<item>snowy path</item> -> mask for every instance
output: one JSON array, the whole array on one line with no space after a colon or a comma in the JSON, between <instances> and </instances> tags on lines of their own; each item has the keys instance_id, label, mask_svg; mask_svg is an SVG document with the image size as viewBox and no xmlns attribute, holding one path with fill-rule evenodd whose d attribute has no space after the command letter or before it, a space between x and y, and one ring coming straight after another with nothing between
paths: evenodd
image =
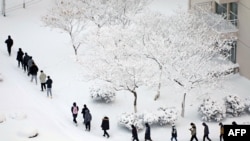
<instances>
[{"instance_id":1,"label":"snowy path","mask_svg":"<svg viewBox=\"0 0 250 141\"><path fill-rule=\"evenodd\" d=\"M9 134L10 138L15 138L20 135L19 131L20 132L27 130L35 130L37 129L40 134L41 138L43 138L43 135L50 136L54 139L63 141L64 140L77 140L77 138L83 138L81 133L84 128L80 129L74 127L71 121L70 113L64 113L65 109L70 109L68 107L55 98L54 99L50 99L46 97L46 92L40 92L40 82L36 85L34 81L30 83L30 77L28 77L26 73L24 73L22 69L17 67L17 62L15 59L16 52L14 49L11 57L7 56L7 51L1 48L0 53L0 61L1 71L4 81L5 82L0 84L0 91L1 89L0 97L1 101L0 106L0 114L5 116L6 118L5 124L2 124L3 128L0 128L1 135L3 133ZM8 126L11 124L18 124L20 128L19 130L11 127L17 125ZM54 133L50 128L52 125L54 129ZM62 138L61 134L65 135ZM31 113L33 114L26 114ZM49 131L50 133L46 132Z\"/></svg>"}]
</instances>

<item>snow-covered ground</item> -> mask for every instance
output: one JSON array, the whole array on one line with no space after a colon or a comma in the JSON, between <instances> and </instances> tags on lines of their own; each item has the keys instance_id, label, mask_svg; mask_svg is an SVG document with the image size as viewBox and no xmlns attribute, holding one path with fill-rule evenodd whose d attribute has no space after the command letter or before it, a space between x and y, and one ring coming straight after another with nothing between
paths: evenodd
<instances>
[{"instance_id":1,"label":"snow-covered ground","mask_svg":"<svg viewBox=\"0 0 250 141\"><path fill-rule=\"evenodd\" d=\"M53 141L58 140L63 141L94 140L96 141L107 140L102 136L103 132L100 126L103 116L110 116L110 141L124 141L132 139L130 131L118 125L117 123L119 115L124 112L133 112L133 108L132 104L133 98L129 93L122 92L117 95L115 102L108 104L101 103L93 101L90 97L88 88L89 84L81 75L81 66L75 62L73 49L71 48L68 36L55 30L51 30L43 26L40 19L52 5L52 0L37 0L36 2L26 7L26 9L18 8L14 10L7 10L6 17L0 16L0 25L1 29L0 38L0 76L3 80L0 84L0 139L4 141L19 141L28 140L27 137L37 132L40 134L37 137L29 140L43 141ZM40 91L40 84L30 83L30 78L22 69L17 67L16 54L18 48L22 48L24 52L26 52L33 57L40 70L42 70L53 79L53 99L46 98L46 93ZM176 123L178 134L178 139L182 141L190 139L190 122L196 123L198 130L198 138L201 139L203 135L203 128L201 119L197 111L198 106L207 95L201 95L198 90L187 95L186 108L186 114L185 118L179 117ZM181 107L182 93L170 86L166 86L162 91L162 95L158 101L153 100L155 92L146 88L138 90L138 111L155 111L160 105L175 106L180 110ZM77 119L80 124L76 127L73 123L70 109L73 102L77 103L80 109L86 104L89 108L92 114L93 118L90 132L86 132L84 126L81 124L83 120L80 113ZM237 75L230 80L224 83L224 87L243 98L249 97L249 93L250 81L243 77ZM152 4L152 9L169 14L181 5L185 9L187 5L187 0L155 0ZM170 140L171 134L171 130L170 126L159 126L153 125L151 129L151 135L153 140ZM219 140L219 127L217 122L209 122L210 132L210 138L215 141ZM248 114L237 118L226 118L222 123L230 125L232 121L236 121L241 124L250 122ZM10 34L14 40L14 45L12 49L12 55L8 57L6 46L4 41ZM219 91L211 91L210 96L219 100L226 96L226 93L222 93ZM144 129L138 133L141 140L144 138Z\"/></svg>"}]
</instances>

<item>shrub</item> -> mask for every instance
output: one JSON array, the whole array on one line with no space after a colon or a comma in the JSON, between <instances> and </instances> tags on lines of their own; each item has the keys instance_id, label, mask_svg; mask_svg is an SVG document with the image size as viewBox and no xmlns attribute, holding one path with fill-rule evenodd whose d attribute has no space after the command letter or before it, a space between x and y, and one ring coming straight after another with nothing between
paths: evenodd
<instances>
[{"instance_id":1,"label":"shrub","mask_svg":"<svg viewBox=\"0 0 250 141\"><path fill-rule=\"evenodd\" d=\"M129 129L131 130L132 129L131 127L132 123L138 130L140 130L144 128L142 124L142 120L138 114L134 113L122 113L118 120L118 123L123 126L124 126Z\"/></svg>"},{"instance_id":2,"label":"shrub","mask_svg":"<svg viewBox=\"0 0 250 141\"><path fill-rule=\"evenodd\" d=\"M240 97L234 95L230 95L226 97L225 96L226 112L227 114L231 116L236 117L240 116L244 111L245 110L245 106L244 102L240 99Z\"/></svg>"},{"instance_id":3,"label":"shrub","mask_svg":"<svg viewBox=\"0 0 250 141\"><path fill-rule=\"evenodd\" d=\"M153 124L158 123L158 120L159 118L157 114L150 112L146 112L142 114L142 118L144 123L148 123L149 125Z\"/></svg>"},{"instance_id":4,"label":"shrub","mask_svg":"<svg viewBox=\"0 0 250 141\"><path fill-rule=\"evenodd\" d=\"M245 111L248 113L250 113L250 97L249 97L245 99Z\"/></svg>"},{"instance_id":5,"label":"shrub","mask_svg":"<svg viewBox=\"0 0 250 141\"><path fill-rule=\"evenodd\" d=\"M219 121L223 120L226 116L225 108L224 106L219 104L219 103L215 101L210 98L205 98L207 99L203 99L203 102L200 106L198 110L200 114L203 121L210 121L214 120L215 121Z\"/></svg>"},{"instance_id":6,"label":"shrub","mask_svg":"<svg viewBox=\"0 0 250 141\"><path fill-rule=\"evenodd\" d=\"M158 107L157 113L156 113L158 117L158 123L161 125L171 124L175 122L176 121L178 116L177 115L178 113L176 108L174 107L160 107L159 109Z\"/></svg>"},{"instance_id":7,"label":"shrub","mask_svg":"<svg viewBox=\"0 0 250 141\"><path fill-rule=\"evenodd\" d=\"M90 95L92 99L97 100L102 100L106 102L107 103L109 103L115 100L116 92L112 86L111 84L107 83L102 83L98 82L96 83L90 87Z\"/></svg>"}]
</instances>

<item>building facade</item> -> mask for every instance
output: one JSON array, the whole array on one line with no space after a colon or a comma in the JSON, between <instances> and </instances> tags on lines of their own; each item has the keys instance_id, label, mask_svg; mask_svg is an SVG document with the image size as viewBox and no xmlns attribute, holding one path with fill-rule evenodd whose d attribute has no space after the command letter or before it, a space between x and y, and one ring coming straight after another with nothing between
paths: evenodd
<instances>
[{"instance_id":1,"label":"building facade","mask_svg":"<svg viewBox=\"0 0 250 141\"><path fill-rule=\"evenodd\" d=\"M197 6L208 4L212 6L211 7L210 11L211 11L218 14L223 15L224 19L228 21L238 29L236 30L232 30L228 28L226 32L230 32L236 35L237 37L234 44L233 45L231 53L231 61L239 64L239 73L243 76L249 79L250 79L250 0L189 0L189 9L193 9ZM220 25L223 26L227 26L225 25Z\"/></svg>"}]
</instances>

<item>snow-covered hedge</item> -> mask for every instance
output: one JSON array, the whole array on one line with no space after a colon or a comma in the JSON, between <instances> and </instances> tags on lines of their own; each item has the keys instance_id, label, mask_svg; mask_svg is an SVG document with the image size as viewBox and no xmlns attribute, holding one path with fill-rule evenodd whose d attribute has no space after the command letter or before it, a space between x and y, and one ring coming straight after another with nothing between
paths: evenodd
<instances>
[{"instance_id":1,"label":"snow-covered hedge","mask_svg":"<svg viewBox=\"0 0 250 141\"><path fill-rule=\"evenodd\" d=\"M176 107L159 107L156 113L158 117L158 123L161 125L163 125L175 123L175 122L178 118L178 113Z\"/></svg>"},{"instance_id":2,"label":"snow-covered hedge","mask_svg":"<svg viewBox=\"0 0 250 141\"><path fill-rule=\"evenodd\" d=\"M140 130L144 128L142 123L142 119L139 117L141 116L135 113L122 113L118 120L118 124L119 124L126 127L127 128L131 130L132 129L131 127L132 123L138 130Z\"/></svg>"},{"instance_id":3,"label":"snow-covered hedge","mask_svg":"<svg viewBox=\"0 0 250 141\"><path fill-rule=\"evenodd\" d=\"M97 82L89 88L90 90L90 95L92 99L97 100L102 100L106 102L107 103L109 103L115 100L116 92L112 86L112 85L108 83L103 83Z\"/></svg>"},{"instance_id":4,"label":"snow-covered hedge","mask_svg":"<svg viewBox=\"0 0 250 141\"><path fill-rule=\"evenodd\" d=\"M245 105L243 100L241 100L241 98L235 95L227 95L229 96L225 97L226 113L230 116L237 117L241 115L244 111L245 109Z\"/></svg>"},{"instance_id":5,"label":"snow-covered hedge","mask_svg":"<svg viewBox=\"0 0 250 141\"><path fill-rule=\"evenodd\" d=\"M138 130L140 130L144 128L144 124L147 123L151 125L152 124L157 124L161 125L172 124L176 121L178 116L177 109L174 107L160 107L154 112L135 113L122 113L120 117L119 116L118 124L119 124L126 127L126 128L131 129L131 125L133 124Z\"/></svg>"},{"instance_id":6,"label":"snow-covered hedge","mask_svg":"<svg viewBox=\"0 0 250 141\"><path fill-rule=\"evenodd\" d=\"M204 101L203 102L198 109L199 112L203 121L219 121L223 120L226 116L226 113L225 106L222 105L215 101L210 98L206 98L202 100Z\"/></svg>"},{"instance_id":7,"label":"snow-covered hedge","mask_svg":"<svg viewBox=\"0 0 250 141\"><path fill-rule=\"evenodd\" d=\"M142 118L144 123L148 123L149 125L158 123L159 117L156 113L150 112L145 112L142 114Z\"/></svg>"},{"instance_id":8,"label":"snow-covered hedge","mask_svg":"<svg viewBox=\"0 0 250 141\"><path fill-rule=\"evenodd\" d=\"M249 97L245 99L245 109L247 113L250 113L250 97Z\"/></svg>"}]
</instances>

